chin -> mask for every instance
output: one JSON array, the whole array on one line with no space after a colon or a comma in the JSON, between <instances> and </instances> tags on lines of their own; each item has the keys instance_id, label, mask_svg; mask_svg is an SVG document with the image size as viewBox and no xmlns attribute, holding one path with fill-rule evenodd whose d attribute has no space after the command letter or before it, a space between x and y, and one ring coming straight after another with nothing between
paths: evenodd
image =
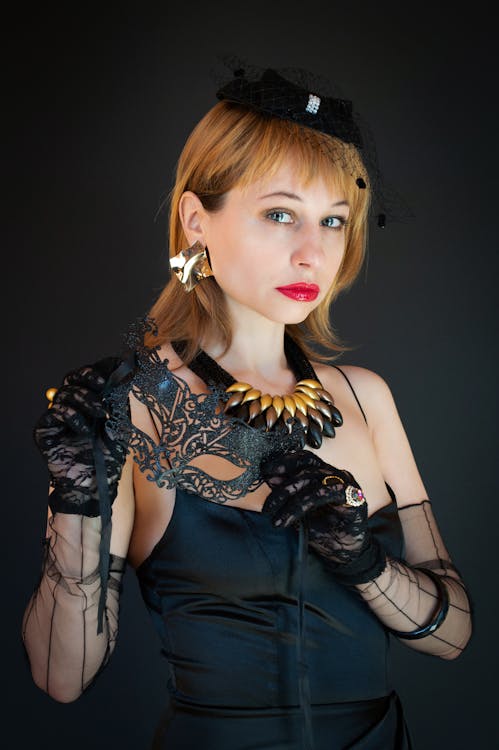
<instances>
[{"instance_id":1,"label":"chin","mask_svg":"<svg viewBox=\"0 0 499 750\"><path fill-rule=\"evenodd\" d=\"M300 312L298 311L294 314L290 314L289 311L287 313L277 314L275 316L268 313L264 316L273 322L285 325L297 325L303 323L308 317L313 310L309 310Z\"/></svg>"},{"instance_id":2,"label":"chin","mask_svg":"<svg viewBox=\"0 0 499 750\"><path fill-rule=\"evenodd\" d=\"M319 305L319 301L315 300L314 302L308 303L297 303L294 309L283 311L279 321L287 325L297 325L303 323L309 316Z\"/></svg>"}]
</instances>

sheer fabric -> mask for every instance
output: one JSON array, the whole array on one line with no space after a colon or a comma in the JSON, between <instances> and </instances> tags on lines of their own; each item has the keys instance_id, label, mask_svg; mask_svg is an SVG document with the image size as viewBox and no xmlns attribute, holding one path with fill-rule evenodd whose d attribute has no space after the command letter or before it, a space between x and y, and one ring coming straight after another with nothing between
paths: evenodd
<instances>
[{"instance_id":1,"label":"sheer fabric","mask_svg":"<svg viewBox=\"0 0 499 750\"><path fill-rule=\"evenodd\" d=\"M404 561L388 558L385 570L371 582L356 586L363 598L381 621L388 627L396 631L410 632L427 625L432 621L439 607L439 601L435 584L420 568L427 568L440 576L448 592L449 598L449 610L443 622L434 633L415 640L401 639L405 644L416 650L448 659L457 657L469 641L472 627L471 606L462 578L453 563L441 537L429 500L399 508L399 515L405 542Z\"/></svg>"},{"instance_id":2,"label":"sheer fabric","mask_svg":"<svg viewBox=\"0 0 499 750\"><path fill-rule=\"evenodd\" d=\"M23 617L23 640L35 683L58 701L69 702L77 699L106 665L114 649L118 630L119 602L122 580L126 564L125 559L111 554L102 632L97 634L98 606L101 589L99 569L99 549L101 534L101 517L86 517L73 514L57 513L48 519L43 565L40 579Z\"/></svg>"},{"instance_id":3,"label":"sheer fabric","mask_svg":"<svg viewBox=\"0 0 499 750\"><path fill-rule=\"evenodd\" d=\"M42 571L39 583L27 607L23 622L23 638L35 683L57 700L67 702L74 700L87 688L106 665L114 649L118 632L119 600L126 563L124 558L112 555L108 584L103 632L97 635L97 614L100 589L98 566L101 523L98 517L93 518L59 513L49 518ZM404 507L398 510L406 548L405 561L388 558L387 568L373 581L356 587L371 609L387 627L408 632L425 625L432 619L438 602L434 583L417 566L429 568L441 576L449 592L450 605L447 617L436 632L418 640L402 640L408 647L444 658L454 658L463 650L471 634L470 603L461 578L453 564L441 538L429 501Z\"/></svg>"}]
</instances>

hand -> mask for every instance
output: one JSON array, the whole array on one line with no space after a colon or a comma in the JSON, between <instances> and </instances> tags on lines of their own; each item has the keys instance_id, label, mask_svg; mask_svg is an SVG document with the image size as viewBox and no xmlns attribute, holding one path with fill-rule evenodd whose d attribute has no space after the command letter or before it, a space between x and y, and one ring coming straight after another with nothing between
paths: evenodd
<instances>
[{"instance_id":1,"label":"hand","mask_svg":"<svg viewBox=\"0 0 499 750\"><path fill-rule=\"evenodd\" d=\"M52 404L37 421L34 430L35 443L46 460L54 489L50 496L49 503L53 512L61 512L92 516L99 516L99 503L94 454L94 447L97 441L104 460L110 503L116 498L118 484L128 448L113 437L107 426L108 415L105 394L105 388L111 375L122 361L114 357L109 357L94 364L81 367L67 374L55 395Z\"/></svg>"},{"instance_id":2,"label":"hand","mask_svg":"<svg viewBox=\"0 0 499 750\"><path fill-rule=\"evenodd\" d=\"M331 466L309 451L302 450L265 462L261 468L262 476L272 489L261 511L270 515L273 525L288 527L302 521L308 526L309 544L342 583L360 583L375 578L385 568L385 554L371 533L367 521L367 504L359 484L350 472Z\"/></svg>"}]
</instances>

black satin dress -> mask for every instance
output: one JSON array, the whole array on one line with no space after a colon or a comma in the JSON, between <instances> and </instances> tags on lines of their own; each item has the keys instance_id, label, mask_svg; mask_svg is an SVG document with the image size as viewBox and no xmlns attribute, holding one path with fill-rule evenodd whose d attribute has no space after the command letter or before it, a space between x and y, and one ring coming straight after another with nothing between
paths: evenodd
<instances>
[{"instance_id":1,"label":"black satin dress","mask_svg":"<svg viewBox=\"0 0 499 750\"><path fill-rule=\"evenodd\" d=\"M386 630L355 590L337 584L313 551L300 549L303 540L295 529L273 528L269 517L256 511L234 508L177 489L174 512L166 532L147 559L136 570L142 594L160 636L169 671L169 702L152 746L164 750L194 749L218 750L410 750L411 744L397 695L393 692L388 675L389 639ZM389 487L392 501L371 516L370 525L390 556L403 557L403 539L395 499Z\"/></svg>"}]
</instances>

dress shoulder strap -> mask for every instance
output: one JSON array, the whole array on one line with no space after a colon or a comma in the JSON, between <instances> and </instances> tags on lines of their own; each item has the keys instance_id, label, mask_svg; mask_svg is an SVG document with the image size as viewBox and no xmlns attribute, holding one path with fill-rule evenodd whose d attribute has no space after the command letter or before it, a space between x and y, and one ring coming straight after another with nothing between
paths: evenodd
<instances>
[{"instance_id":1,"label":"dress shoulder strap","mask_svg":"<svg viewBox=\"0 0 499 750\"><path fill-rule=\"evenodd\" d=\"M340 367L335 365L331 365L340 372L346 381L357 403L365 421L367 425L368 423L367 418L354 389L350 380Z\"/></svg>"}]
</instances>

